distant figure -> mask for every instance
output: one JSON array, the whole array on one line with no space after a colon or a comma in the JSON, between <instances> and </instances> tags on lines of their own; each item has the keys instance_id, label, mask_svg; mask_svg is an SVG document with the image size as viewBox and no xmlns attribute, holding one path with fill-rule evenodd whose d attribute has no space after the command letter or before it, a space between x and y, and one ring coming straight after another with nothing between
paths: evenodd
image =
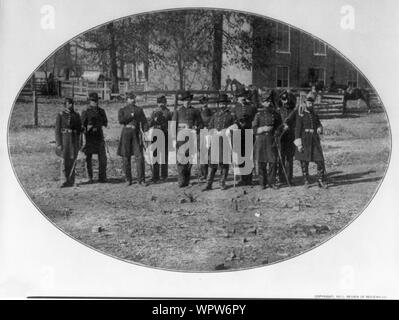
<instances>
[{"instance_id":1,"label":"distant figure","mask_svg":"<svg viewBox=\"0 0 399 320\"><path fill-rule=\"evenodd\" d=\"M330 79L329 91L332 92L336 92L337 90L337 84L334 78L334 76L331 76Z\"/></svg>"},{"instance_id":2,"label":"distant figure","mask_svg":"<svg viewBox=\"0 0 399 320\"><path fill-rule=\"evenodd\" d=\"M227 77L225 81L226 85L225 86L225 91L228 91L229 89L230 86L230 90L234 90L231 88L232 79L231 81L230 75L227 75Z\"/></svg>"},{"instance_id":3,"label":"distant figure","mask_svg":"<svg viewBox=\"0 0 399 320\"><path fill-rule=\"evenodd\" d=\"M94 92L89 94L89 107L82 112L82 124L85 135L85 144L82 149L86 156L86 160L88 179L87 183L93 183L92 155L97 153L99 164L99 172L98 181L102 183L106 182L106 174L107 160L103 130L102 127L107 127L108 123L107 117L105 111L98 106L98 94Z\"/></svg>"},{"instance_id":4,"label":"distant figure","mask_svg":"<svg viewBox=\"0 0 399 320\"><path fill-rule=\"evenodd\" d=\"M60 187L64 188L73 186L75 181L75 164L78 154L80 146L81 126L81 119L79 114L74 111L74 106L73 99L69 98L65 98L63 111L57 114L55 128L56 150L56 154L61 157L62 157L64 166L63 169L65 180Z\"/></svg>"}]
</instances>

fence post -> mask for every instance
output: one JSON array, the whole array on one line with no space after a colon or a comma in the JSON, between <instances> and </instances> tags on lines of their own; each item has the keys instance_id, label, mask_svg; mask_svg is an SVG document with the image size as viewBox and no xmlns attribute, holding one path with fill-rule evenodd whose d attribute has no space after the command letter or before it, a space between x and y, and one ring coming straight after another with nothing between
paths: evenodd
<instances>
[{"instance_id":1,"label":"fence post","mask_svg":"<svg viewBox=\"0 0 399 320\"><path fill-rule=\"evenodd\" d=\"M33 103L33 110L34 122L34 126L38 126L38 108L36 92L35 83L35 76L33 73L31 80L32 95Z\"/></svg>"}]
</instances>

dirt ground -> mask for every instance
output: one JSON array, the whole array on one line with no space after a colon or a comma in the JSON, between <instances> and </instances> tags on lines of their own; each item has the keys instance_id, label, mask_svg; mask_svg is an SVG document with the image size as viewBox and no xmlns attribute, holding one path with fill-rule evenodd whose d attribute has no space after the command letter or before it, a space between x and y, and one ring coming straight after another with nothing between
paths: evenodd
<instances>
[{"instance_id":1,"label":"dirt ground","mask_svg":"<svg viewBox=\"0 0 399 320\"><path fill-rule=\"evenodd\" d=\"M167 182L143 187L136 185L127 187L123 181L120 158L115 155L121 127L117 123L117 112L121 105L116 103L104 105L111 126L105 130L108 149L108 183L87 185L81 183L86 179L82 154L77 164L77 187L60 189L60 161L54 153L54 122L56 113L62 109L60 103L49 101L39 105L40 124L38 128L31 127L32 107L27 103L17 103L11 116L9 130L9 147L11 158L16 174L24 189L39 208L53 223L74 238L91 247L112 256L148 266L175 270L196 271L209 271L248 268L268 264L295 256L316 246L335 235L357 217L372 198L382 180L388 164L391 144L388 121L384 113L363 114L351 118L323 120L325 132L322 142L330 186L328 190L320 189L315 183L308 190L302 187L299 164L295 162L295 187L284 187L278 190L259 190L258 185L233 188L232 175L228 178L229 190L220 190L216 180L212 192L200 192L204 185L197 182L195 166L193 170L192 186L182 190L177 187L175 165L169 168L169 178ZM311 164L310 172L315 175L316 168ZM80 112L84 106L78 105L76 109ZM151 174L147 165L147 178Z\"/></svg>"}]
</instances>

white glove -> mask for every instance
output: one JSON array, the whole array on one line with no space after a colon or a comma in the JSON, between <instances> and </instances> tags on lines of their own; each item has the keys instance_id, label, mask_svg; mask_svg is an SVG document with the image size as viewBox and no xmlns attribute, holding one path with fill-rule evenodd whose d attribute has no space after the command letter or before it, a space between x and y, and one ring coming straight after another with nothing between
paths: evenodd
<instances>
[{"instance_id":1,"label":"white glove","mask_svg":"<svg viewBox=\"0 0 399 320\"><path fill-rule=\"evenodd\" d=\"M317 129L317 133L319 134L323 134L323 128L322 127L318 127Z\"/></svg>"}]
</instances>

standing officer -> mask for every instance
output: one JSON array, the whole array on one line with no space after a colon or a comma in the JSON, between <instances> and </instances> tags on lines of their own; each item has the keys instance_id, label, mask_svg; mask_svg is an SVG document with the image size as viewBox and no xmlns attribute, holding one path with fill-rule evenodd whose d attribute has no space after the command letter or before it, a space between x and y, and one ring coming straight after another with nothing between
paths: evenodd
<instances>
[{"instance_id":1,"label":"standing officer","mask_svg":"<svg viewBox=\"0 0 399 320\"><path fill-rule=\"evenodd\" d=\"M288 184L292 186L293 172L293 161L295 153L295 147L294 143L295 137L295 132L296 112L294 111L296 104L296 96L291 97L287 91L283 91L280 96L277 109L280 114L281 118L283 122L283 130L282 134L280 138L281 156L283 165L288 178ZM278 173L277 178L280 182L285 181L285 177L282 165L279 161L278 166Z\"/></svg>"},{"instance_id":2,"label":"standing officer","mask_svg":"<svg viewBox=\"0 0 399 320\"><path fill-rule=\"evenodd\" d=\"M222 106L211 118L209 124L209 130L214 129L217 131L218 139L218 145L219 151L216 159L210 159L213 160L210 165L211 170L209 175L207 179L207 185L203 191L210 190L212 189L212 185L218 166L221 170L221 174L220 185L222 190L226 190L226 184L225 182L227 178L229 170L229 164L223 161L224 150L223 143L226 143L228 133L226 132L231 126L235 125L236 119L229 109L228 105L230 101L227 94L221 94L219 98L219 102Z\"/></svg>"},{"instance_id":3,"label":"standing officer","mask_svg":"<svg viewBox=\"0 0 399 320\"><path fill-rule=\"evenodd\" d=\"M252 122L254 118L257 111L255 106L248 102L249 94L246 89L242 88L236 93L237 101L236 105L233 109L233 113L236 118L236 122L241 132L241 153L245 153L245 129L252 129ZM240 175L238 185L252 185L252 172L247 175ZM237 167L244 167L245 165L244 162ZM252 147L251 150L252 153Z\"/></svg>"},{"instance_id":4,"label":"standing officer","mask_svg":"<svg viewBox=\"0 0 399 320\"><path fill-rule=\"evenodd\" d=\"M209 108L208 103L209 100L207 96L203 96L199 99L199 103L203 105L201 111L201 118L203 126L203 128L209 128L209 123L213 113L211 109ZM207 178L209 165L207 164L200 164L200 168L201 174L200 180L204 181ZM200 135L198 135L198 147L200 151L201 147L200 143L204 143L205 142L200 140Z\"/></svg>"},{"instance_id":5,"label":"standing officer","mask_svg":"<svg viewBox=\"0 0 399 320\"><path fill-rule=\"evenodd\" d=\"M167 100L164 94L156 98L157 100L158 108L151 113L149 124L150 128L160 129L164 133L165 139L165 143L163 151L164 155L163 164L155 163L152 166L152 181L155 183L159 181L160 175L161 170L161 179L166 181L168 174L168 122L172 120L172 114L167 107ZM154 138L152 142L155 142L155 138ZM157 149L155 152L159 152ZM153 156L157 156L156 154Z\"/></svg>"},{"instance_id":6,"label":"standing officer","mask_svg":"<svg viewBox=\"0 0 399 320\"><path fill-rule=\"evenodd\" d=\"M135 93L131 92L127 94L127 105L119 110L118 115L118 122L123 125L117 153L123 160L123 167L125 174L127 186L132 185L131 156L134 156L136 163L137 176L138 180L138 184L146 186L145 179L145 168L142 136L143 132L148 131L148 123L142 108L136 106L136 98Z\"/></svg>"},{"instance_id":7,"label":"standing officer","mask_svg":"<svg viewBox=\"0 0 399 320\"><path fill-rule=\"evenodd\" d=\"M308 172L309 162L315 162L317 166L317 174L319 187L324 188L328 187L325 181L325 164L321 145L319 135L323 133L323 128L319 119L318 115L314 113L313 106L314 101L313 97L308 97L305 105L300 107L296 120L295 135L295 140L294 142L297 147L295 155L295 159L300 161L305 187L309 187L309 170Z\"/></svg>"},{"instance_id":8,"label":"standing officer","mask_svg":"<svg viewBox=\"0 0 399 320\"><path fill-rule=\"evenodd\" d=\"M73 99L69 98L65 98L63 111L57 114L55 128L56 150L57 155L63 158L65 180L61 186L62 187L70 187L74 185L75 177L75 170L74 165L76 161L80 147L81 125L81 119L79 114L74 111L74 107Z\"/></svg>"},{"instance_id":9,"label":"standing officer","mask_svg":"<svg viewBox=\"0 0 399 320\"><path fill-rule=\"evenodd\" d=\"M89 107L82 112L82 123L85 136L85 144L82 150L86 156L87 171L89 180L88 183L93 183L92 155L97 153L99 164L99 177L98 181L102 183L106 182L106 172L107 160L104 137L103 131L102 127L107 127L108 122L106 114L104 110L98 106L98 94L94 92L89 94Z\"/></svg>"},{"instance_id":10,"label":"standing officer","mask_svg":"<svg viewBox=\"0 0 399 320\"><path fill-rule=\"evenodd\" d=\"M254 146L254 160L257 161L259 170L259 182L261 189L265 189L268 186L274 189L278 189L276 182L276 177L277 161L278 157L277 152L277 147L275 143L275 137L278 133L277 131L282 122L281 119L280 114L276 112L272 106L272 96L264 96L262 99L262 107L255 116L252 124L256 140Z\"/></svg>"},{"instance_id":11,"label":"standing officer","mask_svg":"<svg viewBox=\"0 0 399 320\"><path fill-rule=\"evenodd\" d=\"M180 98L183 102L183 106L178 109L174 111L172 119L176 125L176 139L180 131L189 129L192 130L197 130L202 128L202 121L200 111L192 107L191 102L193 98L193 93L186 91L182 93ZM177 160L178 183L179 187L184 187L188 186L190 182L191 171L192 163L181 163L178 158ZM185 141L176 141L176 149L177 149L188 141L188 137L186 137ZM184 156L189 157L189 150L187 150Z\"/></svg>"}]
</instances>

